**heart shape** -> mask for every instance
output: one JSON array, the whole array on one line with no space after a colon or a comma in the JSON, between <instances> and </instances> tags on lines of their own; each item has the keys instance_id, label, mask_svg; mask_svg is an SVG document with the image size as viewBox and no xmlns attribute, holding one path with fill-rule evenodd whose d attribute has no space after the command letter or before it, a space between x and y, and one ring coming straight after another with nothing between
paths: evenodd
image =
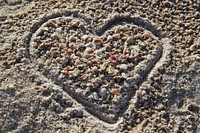
<instances>
[{"instance_id":1,"label":"heart shape","mask_svg":"<svg viewBox=\"0 0 200 133\"><path fill-rule=\"evenodd\" d=\"M42 18L40 21L34 24L30 32L25 39L25 43L27 47L28 55L27 55L31 60L46 77L52 79L57 85L62 86L64 90L79 102L83 104L87 110L100 119L110 123L115 123L127 108L130 100L144 80L155 64L160 59L163 50L162 43L163 43L158 37L160 32L158 28L147 20L142 18L129 15L115 15L104 23L102 26L95 31L91 26L91 22L87 17L82 15L75 11L64 11L60 12L55 12Z\"/></svg>"}]
</instances>

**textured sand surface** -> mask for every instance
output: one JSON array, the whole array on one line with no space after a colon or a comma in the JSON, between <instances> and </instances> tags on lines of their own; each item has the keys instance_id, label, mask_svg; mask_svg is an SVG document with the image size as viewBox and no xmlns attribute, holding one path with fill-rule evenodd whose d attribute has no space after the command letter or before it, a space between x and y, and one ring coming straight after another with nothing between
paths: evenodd
<instances>
[{"instance_id":1,"label":"textured sand surface","mask_svg":"<svg viewBox=\"0 0 200 133\"><path fill-rule=\"evenodd\" d=\"M42 1L30 0L0 0L0 121L0 132L4 133L9 132L16 133L20 132L25 133L31 132L74 133L113 133L117 132L178 133L200 133L200 35L200 4L199 0L166 0L162 1L158 0L119 0L115 1L111 0L65 0L61 1L55 0L46 0Z\"/></svg>"}]
</instances>

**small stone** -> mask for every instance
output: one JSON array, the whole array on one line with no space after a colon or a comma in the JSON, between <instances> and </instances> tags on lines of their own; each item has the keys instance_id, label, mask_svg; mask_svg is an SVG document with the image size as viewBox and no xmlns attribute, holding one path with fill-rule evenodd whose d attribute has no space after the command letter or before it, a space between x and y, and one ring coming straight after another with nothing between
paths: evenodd
<instances>
[{"instance_id":1,"label":"small stone","mask_svg":"<svg viewBox=\"0 0 200 133\"><path fill-rule=\"evenodd\" d=\"M147 32L143 34L143 37L147 39L147 38L151 38L153 36L149 33Z\"/></svg>"},{"instance_id":2,"label":"small stone","mask_svg":"<svg viewBox=\"0 0 200 133\"><path fill-rule=\"evenodd\" d=\"M7 89L11 90L16 88L17 87L13 84L9 84L6 86L6 90Z\"/></svg>"},{"instance_id":3,"label":"small stone","mask_svg":"<svg viewBox=\"0 0 200 133\"><path fill-rule=\"evenodd\" d=\"M89 47L88 48L87 47L85 51L88 55L89 54L93 53L93 49Z\"/></svg>"},{"instance_id":4,"label":"small stone","mask_svg":"<svg viewBox=\"0 0 200 133\"><path fill-rule=\"evenodd\" d=\"M80 71L81 70L75 69L73 71L69 71L68 73L76 77L77 76L79 75Z\"/></svg>"},{"instance_id":5,"label":"small stone","mask_svg":"<svg viewBox=\"0 0 200 133\"><path fill-rule=\"evenodd\" d=\"M69 39L71 42L76 42L76 37L72 36L70 36Z\"/></svg>"},{"instance_id":6,"label":"small stone","mask_svg":"<svg viewBox=\"0 0 200 133\"><path fill-rule=\"evenodd\" d=\"M82 64L82 62L81 61L77 59L75 62L76 67L77 66Z\"/></svg>"},{"instance_id":7,"label":"small stone","mask_svg":"<svg viewBox=\"0 0 200 133\"><path fill-rule=\"evenodd\" d=\"M51 20L50 19L47 23L48 26L53 27L57 27L56 23Z\"/></svg>"},{"instance_id":8,"label":"small stone","mask_svg":"<svg viewBox=\"0 0 200 133\"><path fill-rule=\"evenodd\" d=\"M122 73L121 76L125 79L128 77L125 73Z\"/></svg>"},{"instance_id":9,"label":"small stone","mask_svg":"<svg viewBox=\"0 0 200 133\"><path fill-rule=\"evenodd\" d=\"M128 69L128 65L124 64L121 64L117 66L120 70L124 70Z\"/></svg>"},{"instance_id":10,"label":"small stone","mask_svg":"<svg viewBox=\"0 0 200 133\"><path fill-rule=\"evenodd\" d=\"M113 39L113 38L110 34L107 38L108 41L109 39L109 41Z\"/></svg>"},{"instance_id":11,"label":"small stone","mask_svg":"<svg viewBox=\"0 0 200 133\"><path fill-rule=\"evenodd\" d=\"M113 39L117 39L117 40L121 38L121 35L119 34L113 34L112 38L113 36Z\"/></svg>"},{"instance_id":12,"label":"small stone","mask_svg":"<svg viewBox=\"0 0 200 133\"><path fill-rule=\"evenodd\" d=\"M83 58L88 59L92 56L89 54L83 54Z\"/></svg>"},{"instance_id":13,"label":"small stone","mask_svg":"<svg viewBox=\"0 0 200 133\"><path fill-rule=\"evenodd\" d=\"M81 118L83 117L83 111L79 109L80 110L75 110L73 111L74 117Z\"/></svg>"},{"instance_id":14,"label":"small stone","mask_svg":"<svg viewBox=\"0 0 200 133\"><path fill-rule=\"evenodd\" d=\"M199 111L199 106L195 103L193 103L188 106L188 110L194 112L198 113Z\"/></svg>"},{"instance_id":15,"label":"small stone","mask_svg":"<svg viewBox=\"0 0 200 133\"><path fill-rule=\"evenodd\" d=\"M123 81L123 77L121 76L114 76L113 79L115 82L119 82L118 83Z\"/></svg>"},{"instance_id":16,"label":"small stone","mask_svg":"<svg viewBox=\"0 0 200 133\"><path fill-rule=\"evenodd\" d=\"M69 22L68 26L71 28L78 28L80 22L78 21L72 21L70 22Z\"/></svg>"},{"instance_id":17,"label":"small stone","mask_svg":"<svg viewBox=\"0 0 200 133\"><path fill-rule=\"evenodd\" d=\"M117 60L117 57L113 55L112 54L109 58L110 60L115 61Z\"/></svg>"},{"instance_id":18,"label":"small stone","mask_svg":"<svg viewBox=\"0 0 200 133\"><path fill-rule=\"evenodd\" d=\"M56 28L56 32L62 34L63 30L62 27L58 27L60 28Z\"/></svg>"},{"instance_id":19,"label":"small stone","mask_svg":"<svg viewBox=\"0 0 200 133\"><path fill-rule=\"evenodd\" d=\"M134 41L134 38L135 37L131 36L127 38L126 43L128 44L132 44L136 41Z\"/></svg>"},{"instance_id":20,"label":"small stone","mask_svg":"<svg viewBox=\"0 0 200 133\"><path fill-rule=\"evenodd\" d=\"M95 53L97 56L102 57L103 55L103 54L101 49L97 50L96 49Z\"/></svg>"},{"instance_id":21,"label":"small stone","mask_svg":"<svg viewBox=\"0 0 200 133\"><path fill-rule=\"evenodd\" d=\"M116 95L120 95L121 93L121 92L118 88L114 88L111 90L111 94Z\"/></svg>"},{"instance_id":22,"label":"small stone","mask_svg":"<svg viewBox=\"0 0 200 133\"><path fill-rule=\"evenodd\" d=\"M82 80L86 80L87 78L87 74L83 74L85 75L80 76L81 81Z\"/></svg>"},{"instance_id":23,"label":"small stone","mask_svg":"<svg viewBox=\"0 0 200 133\"><path fill-rule=\"evenodd\" d=\"M104 62L101 66L100 64L100 69L103 70L105 70L107 68L108 64L108 62Z\"/></svg>"},{"instance_id":24,"label":"small stone","mask_svg":"<svg viewBox=\"0 0 200 133\"><path fill-rule=\"evenodd\" d=\"M98 71L98 67L95 66L91 68L91 70L93 73L97 73Z\"/></svg>"},{"instance_id":25,"label":"small stone","mask_svg":"<svg viewBox=\"0 0 200 133\"><path fill-rule=\"evenodd\" d=\"M94 100L98 101L99 99L99 97L95 91L93 94L93 96Z\"/></svg>"},{"instance_id":26,"label":"small stone","mask_svg":"<svg viewBox=\"0 0 200 133\"><path fill-rule=\"evenodd\" d=\"M39 50L40 49L44 49L46 46L44 42L38 45Z\"/></svg>"},{"instance_id":27,"label":"small stone","mask_svg":"<svg viewBox=\"0 0 200 133\"><path fill-rule=\"evenodd\" d=\"M83 35L82 38L84 41L88 40L89 36L87 35Z\"/></svg>"},{"instance_id":28,"label":"small stone","mask_svg":"<svg viewBox=\"0 0 200 133\"><path fill-rule=\"evenodd\" d=\"M129 30L128 26L126 25L125 25L121 27L121 30L125 32Z\"/></svg>"},{"instance_id":29,"label":"small stone","mask_svg":"<svg viewBox=\"0 0 200 133\"><path fill-rule=\"evenodd\" d=\"M99 46L103 45L103 40L97 37L96 36L93 40L93 43L97 45L101 45Z\"/></svg>"},{"instance_id":30,"label":"small stone","mask_svg":"<svg viewBox=\"0 0 200 133\"><path fill-rule=\"evenodd\" d=\"M51 64L51 60L49 59L47 59L44 64L45 66L49 66Z\"/></svg>"},{"instance_id":31,"label":"small stone","mask_svg":"<svg viewBox=\"0 0 200 133\"><path fill-rule=\"evenodd\" d=\"M109 74L117 74L119 71L118 70L113 68L112 66L108 66L106 70Z\"/></svg>"},{"instance_id":32,"label":"small stone","mask_svg":"<svg viewBox=\"0 0 200 133\"><path fill-rule=\"evenodd\" d=\"M136 34L140 31L139 30L137 27L133 29L134 34Z\"/></svg>"},{"instance_id":33,"label":"small stone","mask_svg":"<svg viewBox=\"0 0 200 133\"><path fill-rule=\"evenodd\" d=\"M117 27L116 28L114 32L115 34L120 33L121 30L119 26Z\"/></svg>"},{"instance_id":34,"label":"small stone","mask_svg":"<svg viewBox=\"0 0 200 133\"><path fill-rule=\"evenodd\" d=\"M102 97L106 97L107 93L107 89L105 88L101 88L99 92L99 96Z\"/></svg>"},{"instance_id":35,"label":"small stone","mask_svg":"<svg viewBox=\"0 0 200 133\"><path fill-rule=\"evenodd\" d=\"M146 92L145 90L141 90L143 91L141 92L143 96L147 93Z\"/></svg>"},{"instance_id":36,"label":"small stone","mask_svg":"<svg viewBox=\"0 0 200 133\"><path fill-rule=\"evenodd\" d=\"M62 49L66 48L66 45L63 43L59 43L58 45L60 49Z\"/></svg>"}]
</instances>

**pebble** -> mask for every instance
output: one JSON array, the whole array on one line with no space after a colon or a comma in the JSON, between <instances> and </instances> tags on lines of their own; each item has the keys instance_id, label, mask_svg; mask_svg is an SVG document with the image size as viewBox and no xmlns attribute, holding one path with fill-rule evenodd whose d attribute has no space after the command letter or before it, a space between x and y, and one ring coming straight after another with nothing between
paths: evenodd
<instances>
[{"instance_id":1,"label":"pebble","mask_svg":"<svg viewBox=\"0 0 200 133\"><path fill-rule=\"evenodd\" d=\"M103 70L105 70L107 68L108 64L108 62L104 62L101 66L100 64L100 69Z\"/></svg>"},{"instance_id":2,"label":"pebble","mask_svg":"<svg viewBox=\"0 0 200 133\"><path fill-rule=\"evenodd\" d=\"M71 28L78 28L80 21L73 21L69 22L68 26Z\"/></svg>"},{"instance_id":3,"label":"pebble","mask_svg":"<svg viewBox=\"0 0 200 133\"><path fill-rule=\"evenodd\" d=\"M66 48L66 45L64 43L60 43L58 44L60 49L62 49Z\"/></svg>"},{"instance_id":4,"label":"pebble","mask_svg":"<svg viewBox=\"0 0 200 133\"><path fill-rule=\"evenodd\" d=\"M74 117L81 118L83 117L83 111L79 109L77 110L73 110L73 113Z\"/></svg>"},{"instance_id":5,"label":"pebble","mask_svg":"<svg viewBox=\"0 0 200 133\"><path fill-rule=\"evenodd\" d=\"M48 20L47 24L48 26L56 28L57 27L56 23L51 20Z\"/></svg>"},{"instance_id":6,"label":"pebble","mask_svg":"<svg viewBox=\"0 0 200 133\"><path fill-rule=\"evenodd\" d=\"M75 62L76 67L77 66L83 64L80 60L77 59Z\"/></svg>"},{"instance_id":7,"label":"pebble","mask_svg":"<svg viewBox=\"0 0 200 133\"><path fill-rule=\"evenodd\" d=\"M117 66L120 70L127 70L128 69L128 65L124 64L121 64Z\"/></svg>"},{"instance_id":8,"label":"pebble","mask_svg":"<svg viewBox=\"0 0 200 133\"><path fill-rule=\"evenodd\" d=\"M49 66L51 63L51 59L47 59L44 64L45 66Z\"/></svg>"},{"instance_id":9,"label":"pebble","mask_svg":"<svg viewBox=\"0 0 200 133\"><path fill-rule=\"evenodd\" d=\"M95 91L93 94L93 96L94 100L99 101L99 97Z\"/></svg>"},{"instance_id":10,"label":"pebble","mask_svg":"<svg viewBox=\"0 0 200 133\"><path fill-rule=\"evenodd\" d=\"M102 49L98 49L100 50L96 50L95 53L96 56L101 57L104 55L102 51Z\"/></svg>"},{"instance_id":11,"label":"pebble","mask_svg":"<svg viewBox=\"0 0 200 133\"><path fill-rule=\"evenodd\" d=\"M118 28L117 26L114 32L116 34L120 33L121 29L118 25Z\"/></svg>"},{"instance_id":12,"label":"pebble","mask_svg":"<svg viewBox=\"0 0 200 133\"><path fill-rule=\"evenodd\" d=\"M106 98L107 93L107 89L105 88L101 88L98 94L99 94L99 96L104 98L105 96Z\"/></svg>"},{"instance_id":13,"label":"pebble","mask_svg":"<svg viewBox=\"0 0 200 133\"><path fill-rule=\"evenodd\" d=\"M72 42L76 42L77 39L75 38L77 37L71 36L70 35L69 40Z\"/></svg>"},{"instance_id":14,"label":"pebble","mask_svg":"<svg viewBox=\"0 0 200 133\"><path fill-rule=\"evenodd\" d=\"M95 66L91 68L91 70L93 73L97 73L99 71L98 67Z\"/></svg>"},{"instance_id":15,"label":"pebble","mask_svg":"<svg viewBox=\"0 0 200 133\"><path fill-rule=\"evenodd\" d=\"M119 70L115 69L111 66L108 66L106 70L109 74L116 74L120 71Z\"/></svg>"},{"instance_id":16,"label":"pebble","mask_svg":"<svg viewBox=\"0 0 200 133\"><path fill-rule=\"evenodd\" d=\"M120 95L121 93L121 92L118 88L114 88L111 90L111 94L116 95Z\"/></svg>"},{"instance_id":17,"label":"pebble","mask_svg":"<svg viewBox=\"0 0 200 133\"><path fill-rule=\"evenodd\" d=\"M121 38L121 35L119 34L113 34L112 38L117 40Z\"/></svg>"},{"instance_id":18,"label":"pebble","mask_svg":"<svg viewBox=\"0 0 200 133\"><path fill-rule=\"evenodd\" d=\"M147 32L146 32L144 33L143 34L144 38L147 38L145 39L150 38L153 36L149 33Z\"/></svg>"},{"instance_id":19,"label":"pebble","mask_svg":"<svg viewBox=\"0 0 200 133\"><path fill-rule=\"evenodd\" d=\"M110 34L107 38L108 41L112 40L113 38Z\"/></svg>"},{"instance_id":20,"label":"pebble","mask_svg":"<svg viewBox=\"0 0 200 133\"><path fill-rule=\"evenodd\" d=\"M88 59L92 56L91 55L86 53L84 55L83 53L83 58Z\"/></svg>"},{"instance_id":21,"label":"pebble","mask_svg":"<svg viewBox=\"0 0 200 133\"><path fill-rule=\"evenodd\" d=\"M16 85L14 84L9 84L6 86L6 90L12 90L16 88Z\"/></svg>"},{"instance_id":22,"label":"pebble","mask_svg":"<svg viewBox=\"0 0 200 133\"><path fill-rule=\"evenodd\" d=\"M49 36L54 40L56 39L60 40L61 37L60 36L58 33L54 33Z\"/></svg>"},{"instance_id":23,"label":"pebble","mask_svg":"<svg viewBox=\"0 0 200 133\"><path fill-rule=\"evenodd\" d=\"M88 55L89 54L93 53L93 49L89 47L88 48L87 47L85 51Z\"/></svg>"},{"instance_id":24,"label":"pebble","mask_svg":"<svg viewBox=\"0 0 200 133\"><path fill-rule=\"evenodd\" d=\"M82 38L84 41L87 41L89 37L88 35L83 35Z\"/></svg>"},{"instance_id":25,"label":"pebble","mask_svg":"<svg viewBox=\"0 0 200 133\"><path fill-rule=\"evenodd\" d=\"M69 71L68 73L76 77L77 76L80 74L80 70L76 69L72 70L74 71Z\"/></svg>"},{"instance_id":26,"label":"pebble","mask_svg":"<svg viewBox=\"0 0 200 133\"><path fill-rule=\"evenodd\" d=\"M135 41L133 36L131 36L127 38L126 43L130 45L130 44L134 44Z\"/></svg>"},{"instance_id":27,"label":"pebble","mask_svg":"<svg viewBox=\"0 0 200 133\"><path fill-rule=\"evenodd\" d=\"M127 74L123 73L120 75L125 79L128 77Z\"/></svg>"},{"instance_id":28,"label":"pebble","mask_svg":"<svg viewBox=\"0 0 200 133\"><path fill-rule=\"evenodd\" d=\"M121 27L121 30L124 32L128 31L129 29L127 25L125 25Z\"/></svg>"},{"instance_id":29,"label":"pebble","mask_svg":"<svg viewBox=\"0 0 200 133\"><path fill-rule=\"evenodd\" d=\"M93 40L93 43L100 46L103 45L103 40L97 37L96 36Z\"/></svg>"}]
</instances>

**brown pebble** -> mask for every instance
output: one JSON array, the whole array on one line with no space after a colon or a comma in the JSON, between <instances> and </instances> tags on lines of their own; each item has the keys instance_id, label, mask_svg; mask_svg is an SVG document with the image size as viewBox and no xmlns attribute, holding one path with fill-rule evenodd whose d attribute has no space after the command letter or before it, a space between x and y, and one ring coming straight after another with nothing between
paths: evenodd
<instances>
[{"instance_id":1,"label":"brown pebble","mask_svg":"<svg viewBox=\"0 0 200 133\"><path fill-rule=\"evenodd\" d=\"M103 40L97 37L96 37L93 39L93 43L97 45L102 45L103 44Z\"/></svg>"},{"instance_id":2,"label":"brown pebble","mask_svg":"<svg viewBox=\"0 0 200 133\"><path fill-rule=\"evenodd\" d=\"M58 44L60 49L63 49L67 46L63 43L60 43Z\"/></svg>"},{"instance_id":3,"label":"brown pebble","mask_svg":"<svg viewBox=\"0 0 200 133\"><path fill-rule=\"evenodd\" d=\"M55 58L59 56L59 52L56 50L51 50L50 53L51 51L51 55L54 59Z\"/></svg>"},{"instance_id":4,"label":"brown pebble","mask_svg":"<svg viewBox=\"0 0 200 133\"><path fill-rule=\"evenodd\" d=\"M53 43L51 42L47 42L44 44L48 47L54 46L53 45Z\"/></svg>"},{"instance_id":5,"label":"brown pebble","mask_svg":"<svg viewBox=\"0 0 200 133\"><path fill-rule=\"evenodd\" d=\"M64 68L63 71L71 71L75 68L68 66Z\"/></svg>"},{"instance_id":6,"label":"brown pebble","mask_svg":"<svg viewBox=\"0 0 200 133\"><path fill-rule=\"evenodd\" d=\"M112 89L111 92L113 95L120 95L121 93L121 91L119 89L115 88L116 89Z\"/></svg>"},{"instance_id":7,"label":"brown pebble","mask_svg":"<svg viewBox=\"0 0 200 133\"><path fill-rule=\"evenodd\" d=\"M113 34L112 38L113 36L113 39L120 39L121 35L119 34Z\"/></svg>"},{"instance_id":8,"label":"brown pebble","mask_svg":"<svg viewBox=\"0 0 200 133\"><path fill-rule=\"evenodd\" d=\"M91 66L92 64L92 62L91 61L87 61L87 66Z\"/></svg>"},{"instance_id":9,"label":"brown pebble","mask_svg":"<svg viewBox=\"0 0 200 133\"><path fill-rule=\"evenodd\" d=\"M151 38L151 34L149 33L144 33L143 36L145 38Z\"/></svg>"},{"instance_id":10,"label":"brown pebble","mask_svg":"<svg viewBox=\"0 0 200 133\"><path fill-rule=\"evenodd\" d=\"M85 52L88 54L89 54L93 53L93 49L91 48L86 48Z\"/></svg>"},{"instance_id":11,"label":"brown pebble","mask_svg":"<svg viewBox=\"0 0 200 133\"><path fill-rule=\"evenodd\" d=\"M65 21L65 19L64 18L60 18L58 19L60 23L64 23Z\"/></svg>"},{"instance_id":12,"label":"brown pebble","mask_svg":"<svg viewBox=\"0 0 200 133\"><path fill-rule=\"evenodd\" d=\"M138 28L137 27L133 29L133 33L136 34L139 32Z\"/></svg>"},{"instance_id":13,"label":"brown pebble","mask_svg":"<svg viewBox=\"0 0 200 133\"><path fill-rule=\"evenodd\" d=\"M82 80L86 80L87 79L87 75L85 74L80 77Z\"/></svg>"},{"instance_id":14,"label":"brown pebble","mask_svg":"<svg viewBox=\"0 0 200 133\"><path fill-rule=\"evenodd\" d=\"M69 48L68 48L65 50L69 53L73 52L73 49Z\"/></svg>"},{"instance_id":15,"label":"brown pebble","mask_svg":"<svg viewBox=\"0 0 200 133\"><path fill-rule=\"evenodd\" d=\"M69 22L68 26L71 28L77 28L78 26L78 21L72 21L70 22Z\"/></svg>"},{"instance_id":16,"label":"brown pebble","mask_svg":"<svg viewBox=\"0 0 200 133\"><path fill-rule=\"evenodd\" d=\"M47 23L47 25L53 27L57 27L55 22L54 22L51 20L50 19Z\"/></svg>"},{"instance_id":17,"label":"brown pebble","mask_svg":"<svg viewBox=\"0 0 200 133\"><path fill-rule=\"evenodd\" d=\"M113 79L115 82L121 82L124 78L121 76L114 76Z\"/></svg>"},{"instance_id":18,"label":"brown pebble","mask_svg":"<svg viewBox=\"0 0 200 133\"><path fill-rule=\"evenodd\" d=\"M39 44L38 48L40 49L44 49L46 46L44 42L40 44Z\"/></svg>"}]
</instances>

